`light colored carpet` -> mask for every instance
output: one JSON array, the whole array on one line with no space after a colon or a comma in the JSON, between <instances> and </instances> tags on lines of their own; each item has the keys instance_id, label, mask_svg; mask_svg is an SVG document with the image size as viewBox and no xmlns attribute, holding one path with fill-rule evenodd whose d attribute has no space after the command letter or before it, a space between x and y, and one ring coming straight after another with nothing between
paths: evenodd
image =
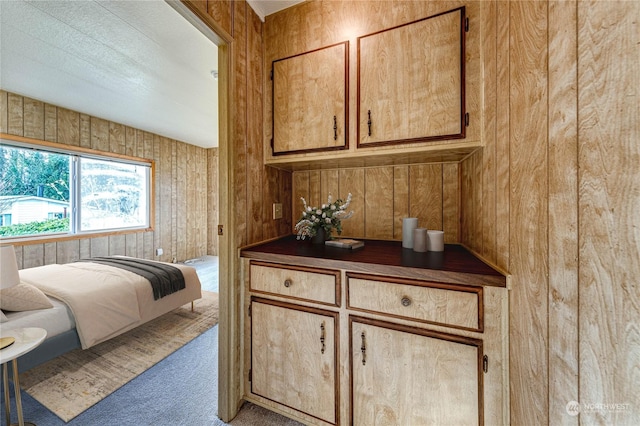
<instances>
[{"instance_id":1,"label":"light colored carpet","mask_svg":"<svg viewBox=\"0 0 640 426\"><path fill-rule=\"evenodd\" d=\"M203 291L203 297L195 302L195 310L191 313L191 304L186 305L136 328L124 334L86 350L77 349L20 375L21 387L42 404L66 422L72 419L157 363L216 324L218 320L218 293Z\"/></svg>"}]
</instances>

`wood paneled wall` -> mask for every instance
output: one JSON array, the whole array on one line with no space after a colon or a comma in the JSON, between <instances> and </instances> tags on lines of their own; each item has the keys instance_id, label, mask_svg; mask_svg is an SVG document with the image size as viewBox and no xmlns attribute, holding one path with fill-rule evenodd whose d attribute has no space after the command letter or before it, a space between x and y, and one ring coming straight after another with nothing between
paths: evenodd
<instances>
[{"instance_id":1,"label":"wood paneled wall","mask_svg":"<svg viewBox=\"0 0 640 426\"><path fill-rule=\"evenodd\" d=\"M402 239L402 217L418 217L420 226L444 230L447 243L460 242L460 217L458 209L460 201L458 164L425 164L294 172L293 177L292 219L294 225L300 216L302 195L313 205L325 203L328 195L345 198L350 191L353 197L354 216L343 223L343 235L357 238ZM271 137L271 82L268 78L271 61L348 40L350 44L349 62L350 110L349 140L353 141L349 150L355 149L357 114L356 96L357 78L357 37L363 35L416 20L458 7L465 3L456 1L391 1L349 1L333 2L309 1L267 17L265 25L265 72L267 87L265 91L265 124L264 137L266 146ZM482 30L480 26L480 3L466 3L471 24L476 29L467 35L467 86L466 90L467 106L471 119L467 140L478 140L481 136L480 127L482 112L480 107L481 79L480 43Z\"/></svg>"},{"instance_id":2,"label":"wood paneled wall","mask_svg":"<svg viewBox=\"0 0 640 426\"><path fill-rule=\"evenodd\" d=\"M215 31L223 43L219 50L221 54L221 82L228 90L220 90L226 96L221 105L221 130L228 138L228 143L220 148L220 201L232 203L232 212L227 210L228 206L220 206L225 228L221 241L220 272L220 368L218 404L218 415L225 421L230 421L237 413L242 403L241 351L241 276L240 265L236 260L237 253L235 249L254 242L290 233L291 223L291 173L268 168L263 165L262 122L264 78L263 71L263 23L244 0L233 1L221 0L182 0L203 22ZM274 202L283 203L283 219L272 220L272 206Z\"/></svg>"},{"instance_id":3,"label":"wood paneled wall","mask_svg":"<svg viewBox=\"0 0 640 426\"><path fill-rule=\"evenodd\" d=\"M298 220L301 210L301 196L314 205L325 203L328 195L345 198L350 191L353 196L354 216L343 223L343 236L380 239L401 239L402 217L418 217L420 226L432 229L444 229L447 243L459 242L459 172L457 164L417 164L384 167L354 168L305 172L294 172L292 208L293 224ZM265 73L267 77L273 60L301 53L347 40L350 42L349 66L350 102L350 119L349 140L356 141L357 106L355 97L357 84L357 37L363 35L429 16L461 6L464 2L448 1L431 2L425 1L364 2L354 1L329 2L309 1L267 17L265 25ZM481 81L479 44L481 29L467 35L467 109L470 113L472 125L468 131L468 140L480 139L479 125L482 114L479 106ZM267 145L271 137L271 82L267 79L265 94L265 125L264 138ZM467 4L472 26L479 27L479 3ZM353 141L351 151L356 146Z\"/></svg>"},{"instance_id":4,"label":"wood paneled wall","mask_svg":"<svg viewBox=\"0 0 640 426\"><path fill-rule=\"evenodd\" d=\"M640 97L638 71L640 67L640 1L601 2L591 1L579 4L577 11L578 47L578 98L578 240L579 244L578 287L580 399L586 401L614 401L629 404L626 410L611 410L603 414L591 413L584 417L590 421L614 424L637 424L640 420L640 304Z\"/></svg>"},{"instance_id":5,"label":"wood paneled wall","mask_svg":"<svg viewBox=\"0 0 640 426\"><path fill-rule=\"evenodd\" d=\"M445 231L445 241L451 244L459 241L459 167L457 163L425 164L379 167L294 172L292 209L294 216L294 225L300 217L302 210L301 197L304 197L308 205L317 206L326 203L328 195L346 200L348 194L352 193L352 202L349 209L355 212L350 219L343 221L343 237L396 240L402 239L402 217L417 217L420 227Z\"/></svg>"},{"instance_id":6,"label":"wood paneled wall","mask_svg":"<svg viewBox=\"0 0 640 426\"><path fill-rule=\"evenodd\" d=\"M21 269L54 263L66 263L85 257L118 254L165 261L181 261L209 254L217 254L217 238L208 231L217 227L217 195L214 191L217 185L217 149L206 149L157 135L141 130L4 91L0 91L0 132L20 136L73 146L88 148L98 151L121 154L155 160L155 216L152 231L145 232L123 233L87 238L65 238L58 241L18 243L17 252ZM155 248L163 248L163 256L155 256Z\"/></svg>"},{"instance_id":7,"label":"wood paneled wall","mask_svg":"<svg viewBox=\"0 0 640 426\"><path fill-rule=\"evenodd\" d=\"M232 74L232 119L231 140L234 166L233 179L235 208L234 215L234 231L238 247L290 233L291 225L291 172L264 167L263 161L263 92L265 85L265 78L263 66L263 24L260 19L245 1L191 1L205 12L233 39L231 51ZM283 219L274 220L272 216L272 203L283 203Z\"/></svg>"},{"instance_id":8,"label":"wood paneled wall","mask_svg":"<svg viewBox=\"0 0 640 426\"><path fill-rule=\"evenodd\" d=\"M494 67L485 84L485 148L461 164L462 242L514 275L510 301L511 416L513 424L637 424L640 417L640 293L637 280L640 273L640 235L637 231L640 214L640 102L637 83L640 2L533 2L499 2L485 7L487 23L486 57L492 58L485 67ZM579 417L566 412L569 401L582 403Z\"/></svg>"},{"instance_id":9,"label":"wood paneled wall","mask_svg":"<svg viewBox=\"0 0 640 426\"><path fill-rule=\"evenodd\" d=\"M468 107L472 115L469 137L482 137L485 148L459 165L459 240L513 274L510 309L510 358L511 418L513 424L635 424L640 416L640 358L639 250L640 169L637 71L640 67L638 49L638 20L640 1L547 2L309 1L271 16L263 25L245 1L192 1L232 37L232 136L235 234L238 246L291 232L292 220L298 217L300 193L321 201L330 190L336 197L352 191L361 215L378 215L370 209L382 200L409 206L411 171L409 167L334 170L291 174L262 166L262 143L271 131L262 124L271 122L266 66L275 56L286 56L352 38L374 26L388 27L440 9L467 4L473 30L483 35L467 45L471 90ZM0 111L0 126L11 133L63 143L80 144L154 158L166 174L179 154L178 142L21 97L11 97L15 115ZM28 246L28 265L72 260L77 255L136 252L145 255L159 243L174 245L173 211L183 205L172 201L162 217L172 218L152 232ZM585 410L578 416L569 416L565 407L570 400L588 404L623 403L623 408ZM454 217L451 193L455 179L442 177L442 217ZM386 206L381 232L395 235L400 213ZM157 195L169 199L176 176L162 178ZM345 222L353 235L367 235L363 221L353 218ZM284 220L271 220L271 203L283 202ZM212 231L211 218L218 216L209 212L209 222L184 228ZM8 109L9 99L3 92L0 105ZM474 86L473 76L482 76L481 84ZM214 174L209 163L205 176ZM424 180L424 171L415 174Z\"/></svg>"},{"instance_id":10,"label":"wood paneled wall","mask_svg":"<svg viewBox=\"0 0 640 426\"><path fill-rule=\"evenodd\" d=\"M459 213L460 241L513 275L510 302L510 391L512 424L636 424L640 416L640 292L640 235L637 231L640 218L640 116L637 84L640 1L543 1L497 2L460 2L468 6L472 33L482 35L467 45L471 99L467 105L472 115L469 137L482 137L484 148L462 162L456 172L459 207L448 204L450 190L442 189L442 218ZM407 22L436 8L450 7L450 2L399 1L309 1L266 18L265 61L298 53L355 37L376 26ZM397 238L398 210L390 205L404 205L417 194L402 182L412 182L413 166L295 172L293 176L293 220L297 220L300 209L299 196L306 196L314 203L322 202L328 192L341 197L352 191L357 215L345 223L345 234L364 237ZM573 400L582 404L579 417L568 414L567 404ZM266 123L270 123L270 100L267 92L265 99ZM479 87L474 86L475 73L482 78ZM456 180L443 177L443 187ZM473 123L474 112L482 117ZM426 176L424 169L415 175ZM596 404L619 404L606 407Z\"/></svg>"}]
</instances>

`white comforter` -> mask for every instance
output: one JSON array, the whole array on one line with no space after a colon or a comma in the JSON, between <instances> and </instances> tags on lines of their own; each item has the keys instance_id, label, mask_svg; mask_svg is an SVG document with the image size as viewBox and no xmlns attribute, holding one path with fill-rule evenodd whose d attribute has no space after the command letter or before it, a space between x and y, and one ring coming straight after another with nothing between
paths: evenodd
<instances>
[{"instance_id":1,"label":"white comforter","mask_svg":"<svg viewBox=\"0 0 640 426\"><path fill-rule=\"evenodd\" d=\"M21 281L36 286L49 296L59 299L68 305L74 316L77 330L83 349L107 340L174 309L201 297L200 281L194 268L179 264L173 265L183 271L187 288L154 301L152 287L148 280L132 272L106 265L84 262L64 264L55 264L20 270Z\"/></svg>"}]
</instances>

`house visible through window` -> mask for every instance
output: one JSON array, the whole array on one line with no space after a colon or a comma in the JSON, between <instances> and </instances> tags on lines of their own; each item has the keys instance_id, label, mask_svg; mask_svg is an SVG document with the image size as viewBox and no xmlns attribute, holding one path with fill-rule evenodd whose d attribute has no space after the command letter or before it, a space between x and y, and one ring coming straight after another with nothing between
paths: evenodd
<instances>
[{"instance_id":1,"label":"house visible through window","mask_svg":"<svg viewBox=\"0 0 640 426\"><path fill-rule=\"evenodd\" d=\"M7 238L42 235L71 234L141 228L148 228L150 223L151 164L147 162L65 151L54 151L44 147L21 144L6 144L4 140L0 148L0 237Z\"/></svg>"}]
</instances>

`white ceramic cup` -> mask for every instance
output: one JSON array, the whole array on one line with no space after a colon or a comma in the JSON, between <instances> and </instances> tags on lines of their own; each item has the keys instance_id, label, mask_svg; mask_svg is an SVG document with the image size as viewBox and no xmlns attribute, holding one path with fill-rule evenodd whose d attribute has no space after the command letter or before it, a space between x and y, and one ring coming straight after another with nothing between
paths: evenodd
<instances>
[{"instance_id":1,"label":"white ceramic cup","mask_svg":"<svg viewBox=\"0 0 640 426\"><path fill-rule=\"evenodd\" d=\"M403 218L402 237L402 248L413 248L413 231L417 228L418 220L417 218Z\"/></svg>"},{"instance_id":2,"label":"white ceramic cup","mask_svg":"<svg viewBox=\"0 0 640 426\"><path fill-rule=\"evenodd\" d=\"M436 230L427 230L427 250L429 251L440 252L444 251L444 232Z\"/></svg>"},{"instance_id":3,"label":"white ceramic cup","mask_svg":"<svg viewBox=\"0 0 640 426\"><path fill-rule=\"evenodd\" d=\"M416 228L413 232L413 250L416 252L427 252L427 228Z\"/></svg>"}]
</instances>

